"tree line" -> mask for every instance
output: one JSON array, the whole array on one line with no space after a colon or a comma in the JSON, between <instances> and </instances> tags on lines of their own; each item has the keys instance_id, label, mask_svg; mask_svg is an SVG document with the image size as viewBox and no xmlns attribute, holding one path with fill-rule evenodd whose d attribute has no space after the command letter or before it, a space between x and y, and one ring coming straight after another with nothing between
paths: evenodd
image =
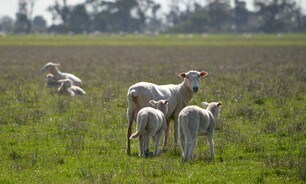
<instances>
[{"instance_id":1,"label":"tree line","mask_svg":"<svg viewBox=\"0 0 306 184\"><path fill-rule=\"evenodd\" d=\"M0 29L7 32L20 33L46 32L67 33L71 32L76 33L94 32L117 33L140 33L149 32L154 33L158 32L173 33L213 33L236 32L260 32L269 33L306 32L306 17L302 13L300 4L293 0L253 0L253 4L254 10L249 10L244 0L235 0L234 6L231 6L229 0L169 0L166 5L152 0L84 0L84 2L73 6L67 4L67 0L54 0L54 3L46 9L52 16L53 22L51 26L47 26L46 20L41 16L32 17L36 0L19 0L18 8L15 21L9 17L3 17L0 24ZM162 6L166 6L167 11L162 11Z\"/></svg>"}]
</instances>

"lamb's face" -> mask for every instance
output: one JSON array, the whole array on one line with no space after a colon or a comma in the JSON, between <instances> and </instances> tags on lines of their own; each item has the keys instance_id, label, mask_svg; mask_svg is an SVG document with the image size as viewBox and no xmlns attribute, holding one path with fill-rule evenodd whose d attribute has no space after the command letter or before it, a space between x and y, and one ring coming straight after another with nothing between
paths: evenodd
<instances>
[{"instance_id":1,"label":"lamb's face","mask_svg":"<svg viewBox=\"0 0 306 184\"><path fill-rule=\"evenodd\" d=\"M160 100L158 101L150 100L150 104L155 108L161 111L165 116L168 112L168 101L166 100Z\"/></svg>"},{"instance_id":2,"label":"lamb's face","mask_svg":"<svg viewBox=\"0 0 306 184\"><path fill-rule=\"evenodd\" d=\"M202 106L208 110L210 110L216 119L218 119L220 116L222 102L220 101L218 102L213 102L209 103L205 102L202 102Z\"/></svg>"},{"instance_id":3,"label":"lamb's face","mask_svg":"<svg viewBox=\"0 0 306 184\"><path fill-rule=\"evenodd\" d=\"M190 89L192 91L195 93L197 93L198 92L200 79L202 77L204 77L209 74L208 73L203 71L202 72L194 71L196 70L192 70L190 71L185 73L181 73L179 76L182 78L184 78L184 81Z\"/></svg>"}]
</instances>

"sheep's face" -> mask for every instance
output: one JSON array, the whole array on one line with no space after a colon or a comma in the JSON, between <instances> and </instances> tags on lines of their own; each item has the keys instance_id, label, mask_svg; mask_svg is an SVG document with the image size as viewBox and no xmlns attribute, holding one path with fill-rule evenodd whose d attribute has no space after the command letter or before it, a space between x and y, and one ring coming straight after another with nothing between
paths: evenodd
<instances>
[{"instance_id":1,"label":"sheep's face","mask_svg":"<svg viewBox=\"0 0 306 184\"><path fill-rule=\"evenodd\" d=\"M185 73L181 73L179 76L182 78L184 78L184 83L187 84L187 85L190 89L192 91L195 93L197 93L199 88L199 82L201 77L204 77L208 75L208 73L204 71L200 72L194 70L190 70L192 71L189 71Z\"/></svg>"},{"instance_id":2,"label":"sheep's face","mask_svg":"<svg viewBox=\"0 0 306 184\"><path fill-rule=\"evenodd\" d=\"M155 108L161 111L165 116L168 112L168 101L166 100L160 100L158 101L150 100L150 104Z\"/></svg>"},{"instance_id":3,"label":"sheep's face","mask_svg":"<svg viewBox=\"0 0 306 184\"><path fill-rule=\"evenodd\" d=\"M50 62L48 63L41 68L41 71L44 72L50 71L52 69L56 67L59 67L61 65L58 63L54 63Z\"/></svg>"},{"instance_id":4,"label":"sheep's face","mask_svg":"<svg viewBox=\"0 0 306 184\"><path fill-rule=\"evenodd\" d=\"M208 110L211 111L211 112L214 116L216 119L220 117L221 108L222 102L220 101L218 102L213 102L209 103L205 102L202 102L202 106Z\"/></svg>"}]
</instances>

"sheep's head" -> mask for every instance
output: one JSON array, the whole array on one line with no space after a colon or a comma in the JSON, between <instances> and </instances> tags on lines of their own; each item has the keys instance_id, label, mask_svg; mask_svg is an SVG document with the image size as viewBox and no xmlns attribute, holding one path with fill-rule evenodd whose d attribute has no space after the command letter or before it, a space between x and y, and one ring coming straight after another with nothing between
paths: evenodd
<instances>
[{"instance_id":1,"label":"sheep's head","mask_svg":"<svg viewBox=\"0 0 306 184\"><path fill-rule=\"evenodd\" d=\"M222 102L220 101L218 102L213 102L209 103L205 102L202 102L202 106L208 110L211 111L211 112L214 116L216 119L220 117L220 114Z\"/></svg>"},{"instance_id":2,"label":"sheep's head","mask_svg":"<svg viewBox=\"0 0 306 184\"><path fill-rule=\"evenodd\" d=\"M180 73L179 76L184 79L184 83L189 87L189 89L195 93L197 93L197 92L199 88L199 82L202 76L203 77L204 77L208 75L208 73L204 71L199 72L195 70L191 70L189 71L184 73Z\"/></svg>"},{"instance_id":3,"label":"sheep's head","mask_svg":"<svg viewBox=\"0 0 306 184\"><path fill-rule=\"evenodd\" d=\"M60 66L60 63L56 63L48 62L48 63L44 65L41 69L42 72L46 72L51 70L52 69Z\"/></svg>"},{"instance_id":4,"label":"sheep's head","mask_svg":"<svg viewBox=\"0 0 306 184\"><path fill-rule=\"evenodd\" d=\"M155 108L159 110L164 113L165 116L168 112L168 100L161 100L157 101L151 100L148 102Z\"/></svg>"}]
</instances>

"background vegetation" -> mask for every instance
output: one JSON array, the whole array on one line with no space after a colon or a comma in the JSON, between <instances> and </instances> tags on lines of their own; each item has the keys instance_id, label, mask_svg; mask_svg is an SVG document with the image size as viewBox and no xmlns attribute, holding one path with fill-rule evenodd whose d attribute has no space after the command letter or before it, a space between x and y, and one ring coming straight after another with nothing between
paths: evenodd
<instances>
[{"instance_id":1,"label":"background vegetation","mask_svg":"<svg viewBox=\"0 0 306 184\"><path fill-rule=\"evenodd\" d=\"M19 0L18 9L11 11L16 11L16 18L4 16L0 22L0 30L10 33L43 33L47 32L58 33L119 33L139 33L158 34L159 32L174 33L223 33L227 32L236 33L252 32L261 33L281 33L302 32L306 32L306 18L304 14L301 0L237 0L233 1L229 0L171 0L167 1L147 0L84 0L78 4L73 5L69 4L67 0L55 0L50 5L46 11L52 15L52 22L48 25L43 16L39 15L33 17L34 8L36 4L37 0Z\"/></svg>"},{"instance_id":2,"label":"background vegetation","mask_svg":"<svg viewBox=\"0 0 306 184\"><path fill-rule=\"evenodd\" d=\"M118 38L114 38L114 44L106 45L97 44L84 46L81 38L81 44L56 45L57 41L49 40L46 44L36 45L36 38L8 38L0 48L0 164L0 183L171 183L305 183L305 164L306 152L305 137L306 83L305 60L306 56L305 45L299 46L280 44L282 46L261 44L259 38L256 45L230 44L232 40L228 40L228 44L191 46L167 45L139 45L133 41L129 42L129 37L119 37L129 43L116 45ZM127 102L126 93L129 86L138 81L146 81L162 84L182 82L176 74L190 69L205 70L210 74L201 82L200 90L189 104L200 105L200 101L213 101L220 100L224 103L220 119L218 120L215 135L215 147L216 157L214 162L208 162L209 151L205 138L201 137L193 160L189 163L183 164L181 158L181 152L176 153L172 149L158 157L141 158L137 157L138 147L138 140L132 141L132 156L127 156L125 152L127 120L126 115ZM84 81L84 88L87 92L86 96L80 97L61 96L56 93L56 89L44 87L44 74L39 71L46 62L60 62L62 71L74 73ZM17 45L16 39L23 40L22 45Z\"/></svg>"}]
</instances>

